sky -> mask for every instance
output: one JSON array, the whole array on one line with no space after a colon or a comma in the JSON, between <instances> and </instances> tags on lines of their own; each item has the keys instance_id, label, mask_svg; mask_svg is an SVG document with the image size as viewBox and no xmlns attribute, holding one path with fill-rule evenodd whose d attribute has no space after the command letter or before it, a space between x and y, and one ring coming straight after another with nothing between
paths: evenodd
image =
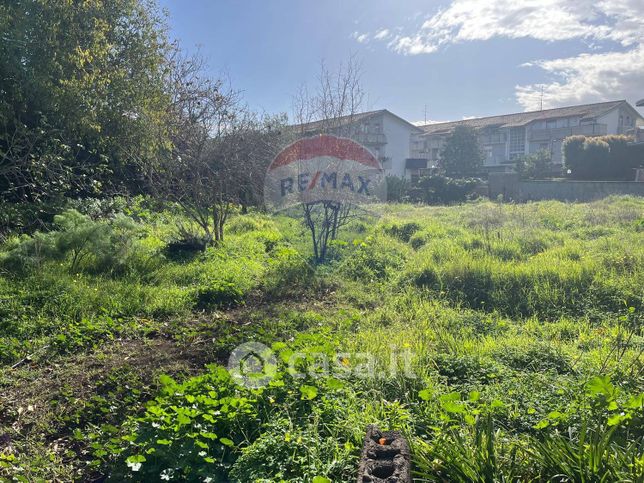
<instances>
[{"instance_id":1,"label":"sky","mask_svg":"<svg viewBox=\"0 0 644 483\"><path fill-rule=\"evenodd\" d=\"M367 95L363 110L386 108L411 122L444 121L626 98L632 104L644 97L644 0L252 0L158 0L167 13L172 35L186 51L199 50L208 63L211 76L227 78L252 108L269 113L291 112L293 95L305 84L312 89L322 61L332 71L354 54L362 66L362 83Z\"/></svg>"}]
</instances>

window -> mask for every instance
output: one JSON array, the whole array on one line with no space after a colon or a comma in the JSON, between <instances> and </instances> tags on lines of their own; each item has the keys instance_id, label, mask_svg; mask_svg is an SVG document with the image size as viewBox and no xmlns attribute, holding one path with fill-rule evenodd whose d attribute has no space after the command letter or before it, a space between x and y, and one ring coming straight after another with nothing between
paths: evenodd
<instances>
[{"instance_id":1,"label":"window","mask_svg":"<svg viewBox=\"0 0 644 483\"><path fill-rule=\"evenodd\" d=\"M431 151L431 157L430 159L434 160L438 160L439 154L439 149L437 148L433 148Z\"/></svg>"},{"instance_id":2,"label":"window","mask_svg":"<svg viewBox=\"0 0 644 483\"><path fill-rule=\"evenodd\" d=\"M493 160L493 151L492 147L488 146L489 147L484 147L485 159L486 160L485 164L492 164Z\"/></svg>"},{"instance_id":3,"label":"window","mask_svg":"<svg viewBox=\"0 0 644 483\"><path fill-rule=\"evenodd\" d=\"M552 129L556 128L557 122L556 120L549 120L548 122L547 120L546 127L548 129Z\"/></svg>"},{"instance_id":4,"label":"window","mask_svg":"<svg viewBox=\"0 0 644 483\"><path fill-rule=\"evenodd\" d=\"M511 160L521 155L525 154L525 128L522 127L518 128L511 128L509 135L509 157Z\"/></svg>"},{"instance_id":5,"label":"window","mask_svg":"<svg viewBox=\"0 0 644 483\"><path fill-rule=\"evenodd\" d=\"M557 128L561 128L568 127L568 119L566 118L561 118L563 119L558 119L556 124L557 126Z\"/></svg>"},{"instance_id":6,"label":"window","mask_svg":"<svg viewBox=\"0 0 644 483\"><path fill-rule=\"evenodd\" d=\"M630 116L626 116L626 126L630 126L631 124L631 120Z\"/></svg>"},{"instance_id":7,"label":"window","mask_svg":"<svg viewBox=\"0 0 644 483\"><path fill-rule=\"evenodd\" d=\"M577 118L570 118L569 121L569 123L571 127L580 125L579 124L579 119Z\"/></svg>"}]
</instances>

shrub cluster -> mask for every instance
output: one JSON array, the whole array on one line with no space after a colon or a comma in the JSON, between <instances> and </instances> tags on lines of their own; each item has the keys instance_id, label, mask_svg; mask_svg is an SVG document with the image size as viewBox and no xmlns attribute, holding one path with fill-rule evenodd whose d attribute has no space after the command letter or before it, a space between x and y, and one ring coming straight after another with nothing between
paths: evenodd
<instances>
[{"instance_id":1,"label":"shrub cluster","mask_svg":"<svg viewBox=\"0 0 644 483\"><path fill-rule=\"evenodd\" d=\"M572 136L565 139L563 145L563 152L565 167L570 170L569 177L578 180L634 180L634 169L644 166L644 149L641 145L629 144L630 138L622 135L609 135L598 137Z\"/></svg>"},{"instance_id":2,"label":"shrub cluster","mask_svg":"<svg viewBox=\"0 0 644 483\"><path fill-rule=\"evenodd\" d=\"M477 190L480 184L480 180L473 178L459 179L438 175L421 178L417 184L410 187L407 193L406 199L412 202L438 205L460 203L478 197Z\"/></svg>"}]
</instances>

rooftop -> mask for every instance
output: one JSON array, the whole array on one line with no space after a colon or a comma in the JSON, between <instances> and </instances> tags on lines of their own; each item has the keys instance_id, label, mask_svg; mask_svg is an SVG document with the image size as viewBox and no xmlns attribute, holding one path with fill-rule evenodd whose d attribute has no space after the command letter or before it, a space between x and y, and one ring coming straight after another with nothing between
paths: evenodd
<instances>
[{"instance_id":1,"label":"rooftop","mask_svg":"<svg viewBox=\"0 0 644 483\"><path fill-rule=\"evenodd\" d=\"M419 127L414 125L386 109L380 109L339 117L333 121L334 127L346 126L354 123L363 122L372 117L383 114L387 114L392 116L414 128L420 131ZM305 123L288 126L292 129L299 129L305 132L315 132L321 129L324 129L329 120L325 119Z\"/></svg>"},{"instance_id":2,"label":"rooftop","mask_svg":"<svg viewBox=\"0 0 644 483\"><path fill-rule=\"evenodd\" d=\"M523 126L533 121L577 116L583 119L591 119L600 116L613 109L621 104L627 102L624 100L612 101L550 109L493 116L457 121L437 123L421 126L421 129L427 134L438 134L448 132L458 125L464 125L473 127L478 129L492 127L496 128L503 127L515 127Z\"/></svg>"}]
</instances>

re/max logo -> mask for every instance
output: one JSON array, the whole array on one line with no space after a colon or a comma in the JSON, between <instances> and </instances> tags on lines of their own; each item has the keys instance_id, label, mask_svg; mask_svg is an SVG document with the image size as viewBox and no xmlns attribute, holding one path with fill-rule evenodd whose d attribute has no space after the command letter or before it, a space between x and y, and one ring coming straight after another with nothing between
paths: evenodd
<instances>
[{"instance_id":1,"label":"re/max logo","mask_svg":"<svg viewBox=\"0 0 644 483\"><path fill-rule=\"evenodd\" d=\"M295 177L289 177L280 179L281 196L283 197L294 192L294 188L301 192L314 189L319 183L320 189L348 190L355 193L369 196L369 184L371 180L365 177L358 175L351 176L349 173L345 173L341 178L337 172L327 172L317 171L312 177L310 173L302 173Z\"/></svg>"}]
</instances>

